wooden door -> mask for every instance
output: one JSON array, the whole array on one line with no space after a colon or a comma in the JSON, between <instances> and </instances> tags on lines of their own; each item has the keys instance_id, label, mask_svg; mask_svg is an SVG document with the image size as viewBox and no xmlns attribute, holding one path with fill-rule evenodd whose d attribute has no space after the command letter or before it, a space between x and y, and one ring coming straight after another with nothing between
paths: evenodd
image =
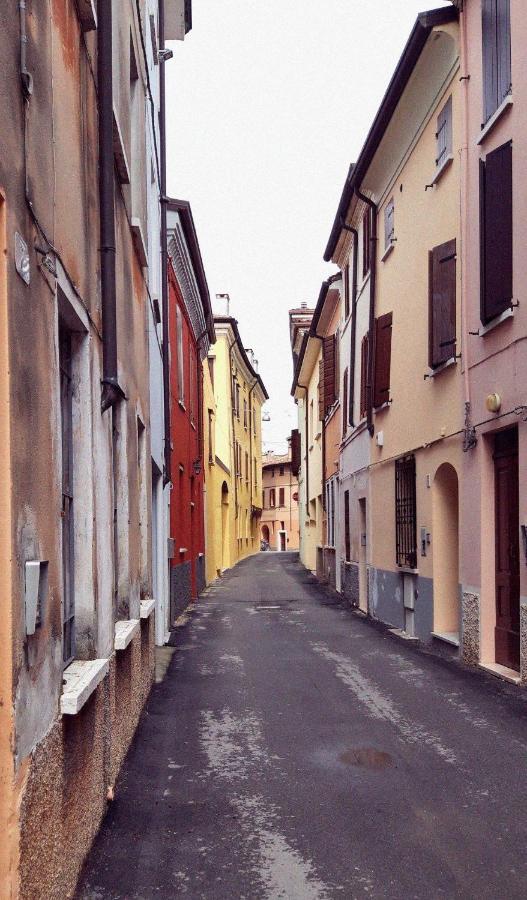
<instances>
[{"instance_id":1,"label":"wooden door","mask_svg":"<svg viewBox=\"0 0 527 900\"><path fill-rule=\"evenodd\" d=\"M495 653L496 662L516 670L520 669L520 580L519 557L519 485L518 462L518 436L517 429L511 429L497 435L495 439L494 463L495 467L495 527L496 549L496 608Z\"/></svg>"}]
</instances>

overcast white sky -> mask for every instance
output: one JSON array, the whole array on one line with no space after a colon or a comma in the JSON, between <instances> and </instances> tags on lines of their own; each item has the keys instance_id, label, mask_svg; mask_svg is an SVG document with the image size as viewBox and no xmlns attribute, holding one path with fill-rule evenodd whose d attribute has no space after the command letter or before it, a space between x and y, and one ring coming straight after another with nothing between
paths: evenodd
<instances>
[{"instance_id":1,"label":"overcast white sky","mask_svg":"<svg viewBox=\"0 0 527 900\"><path fill-rule=\"evenodd\" d=\"M322 281L334 270L322 260L349 163L356 158L417 15L423 9L449 5L441 0L427 4L425 0L193 0L193 28L183 43L174 44L175 58L167 64L168 124L168 190L171 195L191 202L211 295L228 291L245 346L254 348L270 399L267 406L272 421L264 426L264 446L276 450L284 449L287 435L296 424L296 409L290 396L292 369L288 327L288 310L304 301L314 306Z\"/></svg>"}]
</instances>

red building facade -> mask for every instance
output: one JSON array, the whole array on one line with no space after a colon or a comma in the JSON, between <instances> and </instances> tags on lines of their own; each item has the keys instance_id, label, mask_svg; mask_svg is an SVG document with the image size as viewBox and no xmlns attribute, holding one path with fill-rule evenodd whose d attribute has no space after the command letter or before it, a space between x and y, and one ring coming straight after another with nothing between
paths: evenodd
<instances>
[{"instance_id":1,"label":"red building facade","mask_svg":"<svg viewBox=\"0 0 527 900\"><path fill-rule=\"evenodd\" d=\"M196 598L205 586L204 472L203 461L203 362L215 337L210 298L190 206L185 201L170 201L168 206L169 308L171 481L170 514L170 626L192 600Z\"/></svg>"}]
</instances>

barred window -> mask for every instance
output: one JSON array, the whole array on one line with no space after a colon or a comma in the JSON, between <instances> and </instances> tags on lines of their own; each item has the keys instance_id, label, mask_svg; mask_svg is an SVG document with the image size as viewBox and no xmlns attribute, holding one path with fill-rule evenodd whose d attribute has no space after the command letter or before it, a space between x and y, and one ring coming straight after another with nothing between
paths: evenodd
<instances>
[{"instance_id":1,"label":"barred window","mask_svg":"<svg viewBox=\"0 0 527 900\"><path fill-rule=\"evenodd\" d=\"M417 562L416 494L416 474L415 457L411 455L397 460L395 464L395 502L396 524L396 565L403 567L416 568Z\"/></svg>"}]
</instances>

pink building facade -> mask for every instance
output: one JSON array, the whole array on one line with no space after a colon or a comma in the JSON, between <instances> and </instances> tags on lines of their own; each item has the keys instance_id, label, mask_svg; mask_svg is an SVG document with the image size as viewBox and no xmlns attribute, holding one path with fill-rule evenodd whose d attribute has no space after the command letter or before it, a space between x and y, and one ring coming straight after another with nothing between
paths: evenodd
<instances>
[{"instance_id":1,"label":"pink building facade","mask_svg":"<svg viewBox=\"0 0 527 900\"><path fill-rule=\"evenodd\" d=\"M527 305L521 290L527 279L527 70L527 23L524 0L465 0L460 6L462 100L464 104L461 164L463 362L465 422L463 473L460 482L460 569L462 593L461 653L466 662L479 664L510 680L527 682L527 358Z\"/></svg>"},{"instance_id":2,"label":"pink building facade","mask_svg":"<svg viewBox=\"0 0 527 900\"><path fill-rule=\"evenodd\" d=\"M291 452L286 454L280 455L270 453L264 454L262 462L263 509L260 527L261 539L269 545L269 549L282 552L287 551L299 550L298 478L292 472Z\"/></svg>"}]
</instances>

